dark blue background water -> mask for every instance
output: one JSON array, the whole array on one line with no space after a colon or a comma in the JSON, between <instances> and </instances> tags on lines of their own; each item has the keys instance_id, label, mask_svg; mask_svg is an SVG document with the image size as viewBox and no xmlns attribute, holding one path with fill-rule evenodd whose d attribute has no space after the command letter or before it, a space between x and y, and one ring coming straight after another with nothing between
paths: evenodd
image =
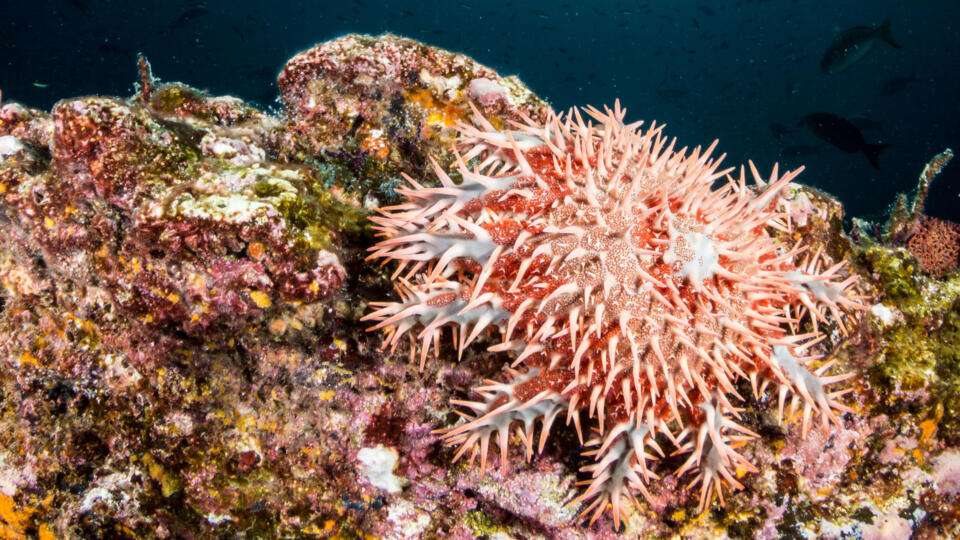
<instances>
[{"instance_id":1,"label":"dark blue background water","mask_svg":"<svg viewBox=\"0 0 960 540\"><path fill-rule=\"evenodd\" d=\"M925 161L948 146L960 151L960 31L960 2L954 0L762 1L711 2L707 0L559 2L523 1L376 2L369 0L334 2L268 2L210 0L205 3L74 0L58 2L4 0L0 20L0 86L4 98L47 109L60 98L89 94L131 95L137 76L135 54L144 51L160 79L182 81L215 94L231 94L276 107L275 76L288 57L305 48L348 32L392 32L466 54L504 74L515 74L559 110L575 105L612 103L618 96L629 111L628 118L663 121L681 145L708 144L717 137L730 165L753 160L765 172L777 161L791 167L808 166L799 181L822 188L844 200L848 214L879 219L897 191L911 190ZM842 73L827 76L820 71L820 58L835 35L850 26L878 24L889 15L900 50L879 42L866 58ZM796 123L811 112L831 112L857 121L868 141L891 143L875 171L862 154L846 154L818 139ZM936 182L927 210L930 214L960 221L960 158ZM920 80L891 96L881 96L881 87L888 79L915 73ZM776 137L770 124L779 123L791 131Z\"/></svg>"}]
</instances>

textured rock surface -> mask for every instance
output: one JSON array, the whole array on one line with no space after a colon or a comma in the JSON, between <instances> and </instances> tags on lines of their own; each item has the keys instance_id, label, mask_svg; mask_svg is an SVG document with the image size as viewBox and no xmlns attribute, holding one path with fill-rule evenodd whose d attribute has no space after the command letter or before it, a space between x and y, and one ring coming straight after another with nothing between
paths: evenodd
<instances>
[{"instance_id":1,"label":"textured rock surface","mask_svg":"<svg viewBox=\"0 0 960 540\"><path fill-rule=\"evenodd\" d=\"M459 363L450 345L420 373L405 351L387 355L357 319L390 290L389 271L362 260L373 240L365 225L367 199L389 200L402 171L422 179L431 155L447 166L453 123L468 112L467 99L476 100L496 124L522 113L535 117L546 106L514 79L505 79L463 57L391 36L347 36L295 56L281 77L286 116L272 117L233 98L210 97L182 85L157 85L148 95L129 100L95 97L65 100L48 113L0 103L0 137L6 137L0 157L0 280L4 285L0 323L0 537L276 537L453 537L614 537L609 519L582 526L569 503L582 461L574 430L556 424L544 454L525 464L518 443L511 446L513 469L505 476L451 463L453 453L432 432L458 421L448 405L508 361L473 346ZM791 198L807 218L797 229L837 259L850 260L873 296L862 325L849 337L828 340L842 367L858 373L843 428L824 438L799 438L799 425L777 426L770 403L747 402L743 422L764 441L739 449L761 472L741 479L747 488L698 518L697 497L671 476L660 482L652 506L643 505L625 525L625 531L646 536L819 537L903 535L936 538L960 535L960 283L954 273L941 280L921 275L911 254L877 244L853 246L842 236L839 204L823 194L801 188ZM358 453L379 447L398 456L391 473L400 481L400 493L375 487Z\"/></svg>"}]
</instances>

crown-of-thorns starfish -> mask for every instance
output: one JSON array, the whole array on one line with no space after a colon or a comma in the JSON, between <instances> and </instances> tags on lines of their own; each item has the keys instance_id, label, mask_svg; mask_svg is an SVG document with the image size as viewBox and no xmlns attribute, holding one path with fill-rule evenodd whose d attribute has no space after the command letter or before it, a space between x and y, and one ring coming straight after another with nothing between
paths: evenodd
<instances>
[{"instance_id":1,"label":"crown-of-thorns starfish","mask_svg":"<svg viewBox=\"0 0 960 540\"><path fill-rule=\"evenodd\" d=\"M472 125L461 125L454 179L434 162L439 187L427 187L410 177L403 204L383 208L372 218L384 239L372 248L372 257L400 261L394 276L401 301L377 303L367 318L386 331L385 346L394 349L404 335L419 343L421 367L432 345L436 352L442 328L450 326L460 352L487 329L498 329L503 340L488 350L514 352L515 359L500 381L489 380L477 389L478 401L459 401L466 422L442 431L443 439L486 466L491 438L496 437L501 467L506 468L511 430L522 440L527 458L543 449L550 427L559 415L574 425L583 443L583 412L596 432L586 443L595 462L583 467L586 488L575 500L594 521L609 505L617 529L636 493L650 499L651 461L664 454L663 444L691 454L675 474L694 473L690 486L700 483L700 512L715 494L723 501L722 482L741 489L733 470L757 471L735 448L758 435L737 423L738 381L748 381L757 398L771 386L778 397L780 417L788 400L790 417L801 417L804 436L814 415L839 426L838 412L851 411L837 400L846 390L827 388L853 375L827 375L833 361L812 369L811 347L823 338L820 330L829 316L843 333L842 313L862 308L851 291L857 277L845 277L842 263L829 265L822 253L778 241L770 230L791 231L791 219L780 195L800 170L762 179L751 162L754 186L748 186L743 167L735 180L709 156L713 148L675 151L656 125L642 131L640 122L627 124L618 101L613 110L588 108L550 116L542 126L526 118L508 131L497 131L475 108ZM804 318L810 318L812 331L799 333Z\"/></svg>"}]
</instances>

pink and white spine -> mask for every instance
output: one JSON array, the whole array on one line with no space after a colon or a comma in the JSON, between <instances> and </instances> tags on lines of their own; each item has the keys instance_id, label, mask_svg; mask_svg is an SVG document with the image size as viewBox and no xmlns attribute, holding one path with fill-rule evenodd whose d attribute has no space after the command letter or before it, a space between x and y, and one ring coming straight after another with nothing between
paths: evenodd
<instances>
[{"instance_id":1,"label":"pink and white spine","mask_svg":"<svg viewBox=\"0 0 960 540\"><path fill-rule=\"evenodd\" d=\"M400 300L378 303L366 318L386 333L384 345L393 350L407 337L422 366L431 348L437 353L442 333L449 333L460 353L483 335L494 335L491 352L507 352L512 362L496 380L485 380L471 401L456 401L464 421L441 431L443 440L486 469L492 438L497 442L500 469L507 471L510 437L520 441L527 459L543 449L555 421L573 425L593 462L582 468L584 490L574 501L592 521L609 508L617 529L639 493L649 501L651 481L664 474L687 475L691 487L699 484L701 513L715 496L723 503L723 484L742 489L735 470L758 472L742 454L745 443L759 436L743 425L738 406L748 400L775 399L778 418L797 420L804 437L817 418L823 430L842 425L842 413L853 411L839 399L851 389L837 385L854 374L831 372L835 362L813 354L827 329L846 334L851 314L863 308L854 292L856 277L801 241L786 244L794 225L784 198L800 170L779 173L777 165L765 180L750 162L750 183L744 168L719 170L720 158L710 158L716 142L707 149L679 150L662 134L663 126L624 122L625 114L618 101L612 110L588 107L550 116L542 125L527 118L499 131L474 108L471 124L460 125L454 168L448 172L433 163L439 187L408 177L401 204L380 209L373 220L382 237L370 257L400 262L393 276ZM689 454L677 471L665 471L656 461L675 454Z\"/></svg>"}]
</instances>

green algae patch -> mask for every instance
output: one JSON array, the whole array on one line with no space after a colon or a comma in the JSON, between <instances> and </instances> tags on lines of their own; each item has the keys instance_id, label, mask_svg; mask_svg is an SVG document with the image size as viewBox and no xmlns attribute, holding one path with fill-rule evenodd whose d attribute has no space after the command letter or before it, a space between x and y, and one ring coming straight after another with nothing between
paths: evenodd
<instances>
[{"instance_id":1,"label":"green algae patch","mask_svg":"<svg viewBox=\"0 0 960 540\"><path fill-rule=\"evenodd\" d=\"M150 104L153 109L160 113L174 114L187 103L202 101L202 96L199 91L183 85L172 84L159 89L153 96Z\"/></svg>"},{"instance_id":2,"label":"green algae patch","mask_svg":"<svg viewBox=\"0 0 960 540\"><path fill-rule=\"evenodd\" d=\"M904 251L881 247L872 247L862 252L861 261L866 267L868 271L874 274L874 282L880 289L885 299L896 304L901 309L905 308L912 311L919 307L914 304L920 300L923 281L918 274L917 260Z\"/></svg>"},{"instance_id":3,"label":"green algae patch","mask_svg":"<svg viewBox=\"0 0 960 540\"><path fill-rule=\"evenodd\" d=\"M503 528L496 525L492 517L481 510L474 510L466 513L464 519L464 523L476 537L492 536L504 532Z\"/></svg>"},{"instance_id":4,"label":"green algae patch","mask_svg":"<svg viewBox=\"0 0 960 540\"><path fill-rule=\"evenodd\" d=\"M168 117L180 117L197 119L200 123L227 126L241 124L257 119L262 116L262 112L237 98L229 96L212 97L202 91L181 83L170 83L157 88L151 95L149 103L150 109L157 114Z\"/></svg>"},{"instance_id":5,"label":"green algae patch","mask_svg":"<svg viewBox=\"0 0 960 540\"><path fill-rule=\"evenodd\" d=\"M917 393L911 399L920 399L927 402L924 407L943 411L943 418L938 428L939 436L948 441L960 441L960 277L942 280L921 275L915 258L906 251L874 246L865 250L860 254L860 261L873 278L883 305L900 313L895 321L877 328L882 334L882 351L869 373L871 382L877 385L886 397L885 405L892 406L905 399L903 392Z\"/></svg>"},{"instance_id":6,"label":"green algae patch","mask_svg":"<svg viewBox=\"0 0 960 540\"><path fill-rule=\"evenodd\" d=\"M875 375L889 386L908 391L919 390L925 388L935 375L937 361L935 344L931 343L924 328L913 326L896 327L885 334L887 345L882 361L875 368ZM896 395L890 397L896 400Z\"/></svg>"},{"instance_id":7,"label":"green algae patch","mask_svg":"<svg viewBox=\"0 0 960 540\"><path fill-rule=\"evenodd\" d=\"M936 352L938 360L935 369L937 380L935 387L935 393L943 407L943 418L938 428L939 436L953 445L960 444L960 299L957 299L946 317L939 333L941 340Z\"/></svg>"},{"instance_id":8,"label":"green algae patch","mask_svg":"<svg viewBox=\"0 0 960 540\"><path fill-rule=\"evenodd\" d=\"M336 234L357 235L368 229L367 213L330 190L324 189L321 181L311 179L303 184L303 188L295 199L281 201L277 208L288 221L301 232L299 245L304 248L319 249L330 249Z\"/></svg>"},{"instance_id":9,"label":"green algae patch","mask_svg":"<svg viewBox=\"0 0 960 540\"><path fill-rule=\"evenodd\" d=\"M722 512L717 515L717 522L724 527L728 534L733 538L754 538L766 519L768 511L764 507L748 504L740 508Z\"/></svg>"},{"instance_id":10,"label":"green algae patch","mask_svg":"<svg viewBox=\"0 0 960 540\"><path fill-rule=\"evenodd\" d=\"M151 478L158 483L161 491L161 495L165 498L169 497L183 490L183 482L181 478L167 469L158 461L148 454L145 454L141 459L147 470Z\"/></svg>"}]
</instances>

